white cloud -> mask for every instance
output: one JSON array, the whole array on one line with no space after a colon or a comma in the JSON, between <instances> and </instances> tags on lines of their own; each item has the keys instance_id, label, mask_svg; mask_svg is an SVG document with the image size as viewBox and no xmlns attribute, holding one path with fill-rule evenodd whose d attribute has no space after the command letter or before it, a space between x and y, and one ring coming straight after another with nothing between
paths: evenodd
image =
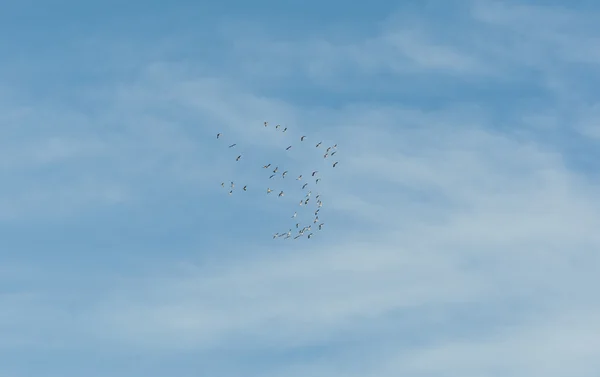
<instances>
[{"instance_id":1,"label":"white cloud","mask_svg":"<svg viewBox=\"0 0 600 377\"><path fill-rule=\"evenodd\" d=\"M600 223L597 197L585 181L566 170L557 154L546 152L532 141L526 143L480 129L441 126L415 130L399 130L394 134L404 139L406 148L386 149L355 129L349 129L343 143L349 151L360 142L363 154L342 160L347 169L339 174L350 185L331 185L343 199L333 201L333 222L342 220L342 209L350 210L367 228L371 222L388 225L380 231L356 233L316 242L313 247L281 246L279 250L235 253L234 261L216 260L183 275L181 271L164 273L165 279L146 278L99 303L90 320L101 324L103 340L129 343L139 347L166 349L200 348L205 350L224 347L233 342L240 348L298 347L366 334L377 322L404 328L398 313L410 313L413 327L426 333L430 317L419 318L419 311L431 306L440 313L458 307L492 307L499 311L497 319L488 319L482 325L490 328L473 338L460 332L469 327L469 316L448 326L457 326L455 337L410 350L403 340L386 339L382 357L371 356L374 364L365 375L395 375L399 372L480 375L504 366L509 375L520 376L548 371L539 361L560 354L567 367L596 353L585 333L575 329L558 334L548 332L563 318L566 306L570 311L586 313L588 319L600 311L600 303L591 297L597 279L593 268L600 260L593 252L600 244L596 230ZM415 191L434 190L433 196L450 203L447 208L435 201L420 200L402 194L401 186L412 184ZM535 316L513 317L510 306L521 299L542 307ZM562 342L581 336L585 346L570 349L569 355L562 354ZM304 365L314 375L325 375L330 367L319 362ZM424 139L433 140L429 148L411 148ZM502 317L511 318L514 324L502 330ZM391 134L379 130L380 140L392 140ZM523 343L530 347L547 346L527 354ZM480 357L476 363L469 362L475 349ZM538 314L552 322L538 324ZM362 206L343 197L364 201ZM384 355L399 354L386 362ZM444 114L440 112L438 121L443 124ZM510 332L529 328L525 333ZM257 246L245 245L247 251Z\"/></svg>"}]
</instances>

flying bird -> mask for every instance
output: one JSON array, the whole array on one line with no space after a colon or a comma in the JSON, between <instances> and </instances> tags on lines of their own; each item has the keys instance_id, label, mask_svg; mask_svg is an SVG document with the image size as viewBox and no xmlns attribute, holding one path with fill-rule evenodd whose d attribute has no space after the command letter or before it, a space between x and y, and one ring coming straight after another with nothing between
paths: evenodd
<instances>
[{"instance_id":1,"label":"flying bird","mask_svg":"<svg viewBox=\"0 0 600 377\"><path fill-rule=\"evenodd\" d=\"M282 132L286 132L288 128L286 127L285 127Z\"/></svg>"},{"instance_id":2,"label":"flying bird","mask_svg":"<svg viewBox=\"0 0 600 377\"><path fill-rule=\"evenodd\" d=\"M295 180L301 180L302 179L302 175L301 175Z\"/></svg>"},{"instance_id":3,"label":"flying bird","mask_svg":"<svg viewBox=\"0 0 600 377\"><path fill-rule=\"evenodd\" d=\"M268 168L272 165L270 163L267 165L263 166L263 168Z\"/></svg>"},{"instance_id":4,"label":"flying bird","mask_svg":"<svg viewBox=\"0 0 600 377\"><path fill-rule=\"evenodd\" d=\"M224 187L224 182L223 183L222 181L221 186Z\"/></svg>"},{"instance_id":5,"label":"flying bird","mask_svg":"<svg viewBox=\"0 0 600 377\"><path fill-rule=\"evenodd\" d=\"M241 155L240 155L236 158L236 162L237 160L238 162L241 157Z\"/></svg>"},{"instance_id":6,"label":"flying bird","mask_svg":"<svg viewBox=\"0 0 600 377\"><path fill-rule=\"evenodd\" d=\"M231 181L231 188L234 188L234 183L235 182Z\"/></svg>"},{"instance_id":7,"label":"flying bird","mask_svg":"<svg viewBox=\"0 0 600 377\"><path fill-rule=\"evenodd\" d=\"M312 174L312 176L316 176L314 175L319 171L313 171Z\"/></svg>"},{"instance_id":8,"label":"flying bird","mask_svg":"<svg viewBox=\"0 0 600 377\"><path fill-rule=\"evenodd\" d=\"M247 191L247 186L244 186L243 189L245 191Z\"/></svg>"},{"instance_id":9,"label":"flying bird","mask_svg":"<svg viewBox=\"0 0 600 377\"><path fill-rule=\"evenodd\" d=\"M308 184L309 183L305 183L302 187L302 189L306 188L306 187Z\"/></svg>"},{"instance_id":10,"label":"flying bird","mask_svg":"<svg viewBox=\"0 0 600 377\"><path fill-rule=\"evenodd\" d=\"M292 214L292 218L296 218L297 216L297 212L294 212L293 216Z\"/></svg>"},{"instance_id":11,"label":"flying bird","mask_svg":"<svg viewBox=\"0 0 600 377\"><path fill-rule=\"evenodd\" d=\"M285 176L288 172L289 171L284 171L282 174L283 179Z\"/></svg>"},{"instance_id":12,"label":"flying bird","mask_svg":"<svg viewBox=\"0 0 600 377\"><path fill-rule=\"evenodd\" d=\"M321 142L317 143L316 146L317 148L321 146L320 145L323 143Z\"/></svg>"},{"instance_id":13,"label":"flying bird","mask_svg":"<svg viewBox=\"0 0 600 377\"><path fill-rule=\"evenodd\" d=\"M278 169L278 167L275 167L274 171L273 169L273 173L277 173Z\"/></svg>"},{"instance_id":14,"label":"flying bird","mask_svg":"<svg viewBox=\"0 0 600 377\"><path fill-rule=\"evenodd\" d=\"M273 190L272 191L269 187L267 190L267 194L271 193Z\"/></svg>"},{"instance_id":15,"label":"flying bird","mask_svg":"<svg viewBox=\"0 0 600 377\"><path fill-rule=\"evenodd\" d=\"M321 223L320 225L319 223L318 229L321 230L324 224L325 223Z\"/></svg>"},{"instance_id":16,"label":"flying bird","mask_svg":"<svg viewBox=\"0 0 600 377\"><path fill-rule=\"evenodd\" d=\"M289 146L285 149L288 150L292 148L291 144L290 146Z\"/></svg>"},{"instance_id":17,"label":"flying bird","mask_svg":"<svg viewBox=\"0 0 600 377\"><path fill-rule=\"evenodd\" d=\"M265 127L267 127L268 122L265 121L264 124Z\"/></svg>"},{"instance_id":18,"label":"flying bird","mask_svg":"<svg viewBox=\"0 0 600 377\"><path fill-rule=\"evenodd\" d=\"M275 175L276 177L276 174L272 174L269 178L270 179L274 177Z\"/></svg>"},{"instance_id":19,"label":"flying bird","mask_svg":"<svg viewBox=\"0 0 600 377\"><path fill-rule=\"evenodd\" d=\"M307 136L301 136L300 140L303 141L306 137Z\"/></svg>"},{"instance_id":20,"label":"flying bird","mask_svg":"<svg viewBox=\"0 0 600 377\"><path fill-rule=\"evenodd\" d=\"M310 239L313 234L314 233L309 233L307 237Z\"/></svg>"},{"instance_id":21,"label":"flying bird","mask_svg":"<svg viewBox=\"0 0 600 377\"><path fill-rule=\"evenodd\" d=\"M275 128L277 129L281 127L280 126L278 123Z\"/></svg>"},{"instance_id":22,"label":"flying bird","mask_svg":"<svg viewBox=\"0 0 600 377\"><path fill-rule=\"evenodd\" d=\"M229 193L230 196L232 194L232 190L230 190Z\"/></svg>"},{"instance_id":23,"label":"flying bird","mask_svg":"<svg viewBox=\"0 0 600 377\"><path fill-rule=\"evenodd\" d=\"M282 191L277 195L280 197L284 196L284 192Z\"/></svg>"},{"instance_id":24,"label":"flying bird","mask_svg":"<svg viewBox=\"0 0 600 377\"><path fill-rule=\"evenodd\" d=\"M222 134L221 133L217 133L216 138L218 139Z\"/></svg>"},{"instance_id":25,"label":"flying bird","mask_svg":"<svg viewBox=\"0 0 600 377\"><path fill-rule=\"evenodd\" d=\"M236 143L229 145L229 148L231 148L237 145Z\"/></svg>"},{"instance_id":26,"label":"flying bird","mask_svg":"<svg viewBox=\"0 0 600 377\"><path fill-rule=\"evenodd\" d=\"M329 152L330 151L332 147L328 147L326 150L326 152Z\"/></svg>"},{"instance_id":27,"label":"flying bird","mask_svg":"<svg viewBox=\"0 0 600 377\"><path fill-rule=\"evenodd\" d=\"M334 151L330 154L332 156L338 151Z\"/></svg>"},{"instance_id":28,"label":"flying bird","mask_svg":"<svg viewBox=\"0 0 600 377\"><path fill-rule=\"evenodd\" d=\"M331 166L335 167L338 163L337 161Z\"/></svg>"},{"instance_id":29,"label":"flying bird","mask_svg":"<svg viewBox=\"0 0 600 377\"><path fill-rule=\"evenodd\" d=\"M317 178L315 182L316 183L318 183L321 179L322 178Z\"/></svg>"}]
</instances>

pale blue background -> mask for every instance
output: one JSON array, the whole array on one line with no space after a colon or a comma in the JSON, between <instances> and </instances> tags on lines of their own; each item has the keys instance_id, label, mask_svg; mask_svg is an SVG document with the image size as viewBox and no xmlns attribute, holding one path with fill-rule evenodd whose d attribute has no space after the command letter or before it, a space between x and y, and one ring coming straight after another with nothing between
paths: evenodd
<instances>
[{"instance_id":1,"label":"pale blue background","mask_svg":"<svg viewBox=\"0 0 600 377\"><path fill-rule=\"evenodd\" d=\"M599 161L600 145L599 68L600 6L592 1L551 2L483 1L331 2L313 1L277 2L111 1L3 1L0 10L0 376L113 377L245 376L352 377L443 376L596 377L600 370L600 231ZM297 197L266 197L263 186L271 186L260 167L270 161L296 171L322 170L324 230L311 240L271 240L272 232L285 231ZM334 170L311 150L316 140L339 145L339 166ZM246 196L225 194L219 182L233 179L251 186ZM288 140L264 129L263 120L289 126ZM283 153L282 148L306 134L311 145ZM239 149L245 157L238 165L233 160ZM224 132L223 144L214 139L216 132ZM236 152L223 146L237 141ZM277 187L293 190L289 180Z\"/></svg>"}]
</instances>

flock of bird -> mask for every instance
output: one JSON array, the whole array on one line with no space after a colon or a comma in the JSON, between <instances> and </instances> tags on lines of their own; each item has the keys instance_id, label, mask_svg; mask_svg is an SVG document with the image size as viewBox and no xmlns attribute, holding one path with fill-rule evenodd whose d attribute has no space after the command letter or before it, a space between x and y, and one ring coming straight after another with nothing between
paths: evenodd
<instances>
[{"instance_id":1,"label":"flock of bird","mask_svg":"<svg viewBox=\"0 0 600 377\"><path fill-rule=\"evenodd\" d=\"M315 236L313 232L322 230L325 223L321 222L319 215L323 203L321 199L321 194L316 190L321 179L319 170L313 170L304 177L303 174L298 174L295 180L303 195L298 204L304 210L310 212L311 219L307 225L298 219L298 209L296 209L290 217L293 220L292 225L287 231L277 232L273 235L273 239L283 238L284 239L298 239L305 236L309 239ZM269 162L261 167L268 171L270 181L277 177L284 179L291 174L289 170L280 169L281 164L276 164ZM323 159L329 158L333 156L337 153L337 144L324 148L320 140L314 148L324 150ZM271 185L265 185L263 188L266 195L279 191L276 197L281 197L285 196L284 190L273 190ZM236 186L235 181L231 181L227 184L221 181L222 188L228 189L228 194L232 195ZM274 129L284 133L287 132L288 128L277 124ZM308 143L307 136L304 135L299 138L300 143ZM238 162L244 157L240 154L235 157L235 161ZM248 191L248 185L242 185L242 191ZM227 147L232 149L238 145L235 142ZM330 164L334 168L338 165L338 161L335 161ZM284 149L288 152L294 145L289 145ZM217 133L216 138L221 139L223 133ZM265 120L264 125L265 128L269 127L269 123ZM315 189L316 194L312 197L312 189ZM314 204L314 208L310 209L310 204Z\"/></svg>"}]
</instances>

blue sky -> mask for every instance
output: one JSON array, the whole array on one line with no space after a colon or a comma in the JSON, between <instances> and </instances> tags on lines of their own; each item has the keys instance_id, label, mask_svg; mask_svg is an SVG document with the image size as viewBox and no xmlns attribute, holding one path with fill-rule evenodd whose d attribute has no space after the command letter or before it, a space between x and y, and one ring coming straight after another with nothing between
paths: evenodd
<instances>
[{"instance_id":1,"label":"blue sky","mask_svg":"<svg viewBox=\"0 0 600 377\"><path fill-rule=\"evenodd\" d=\"M0 184L0 376L179 377L192 376L388 377L409 376L596 377L600 368L600 276L600 201L599 190L600 129L598 27L600 7L591 1L553 2L480 1L342 2L225 2L220 5L188 1L73 2L5 1L0 17ZM324 229L311 239L273 240L271 234L288 229L289 216L298 209L296 196L267 197L263 190L272 185L293 192L292 180L269 181L260 167L268 161L297 173L320 169ZM333 169L312 149L315 142L339 143L339 166ZM228 196L219 183L230 180L249 185L250 191ZM286 136L261 126L264 121L290 127ZM309 146L298 144L299 135L307 135ZM227 142L238 143L235 151L223 147ZM245 158L233 161L239 150Z\"/></svg>"}]
</instances>

